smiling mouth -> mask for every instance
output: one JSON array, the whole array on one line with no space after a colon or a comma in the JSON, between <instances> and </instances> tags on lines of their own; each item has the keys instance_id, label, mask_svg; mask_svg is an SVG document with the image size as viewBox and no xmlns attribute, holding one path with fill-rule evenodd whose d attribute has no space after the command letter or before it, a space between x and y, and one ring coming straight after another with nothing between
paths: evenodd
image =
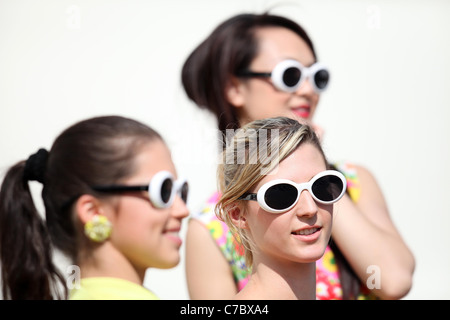
<instances>
[{"instance_id":1,"label":"smiling mouth","mask_svg":"<svg viewBox=\"0 0 450 320\"><path fill-rule=\"evenodd\" d=\"M300 117L305 119L309 117L311 112L311 108L309 107L305 107L301 106L303 107L299 107L291 109L293 113Z\"/></svg>"},{"instance_id":2,"label":"smiling mouth","mask_svg":"<svg viewBox=\"0 0 450 320\"><path fill-rule=\"evenodd\" d=\"M315 233L321 229L319 228L313 227L315 228L309 228L296 231L292 232L292 234L297 235L310 235L314 233Z\"/></svg>"}]
</instances>

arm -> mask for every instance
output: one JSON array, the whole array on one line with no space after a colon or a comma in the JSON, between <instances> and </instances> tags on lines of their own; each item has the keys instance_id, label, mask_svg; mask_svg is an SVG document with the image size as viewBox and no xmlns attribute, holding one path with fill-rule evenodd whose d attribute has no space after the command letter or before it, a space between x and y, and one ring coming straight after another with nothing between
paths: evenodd
<instances>
[{"instance_id":1,"label":"arm","mask_svg":"<svg viewBox=\"0 0 450 320\"><path fill-rule=\"evenodd\" d=\"M369 266L374 265L379 268L381 277L380 288L371 290L380 298L389 299L399 299L406 295L411 287L415 263L413 255L404 242L401 236L391 220L386 202L376 181L369 171L361 167L356 167L361 186L361 198L355 205L347 194L342 198L335 208L332 234L334 239L347 260L363 283L373 274L366 271Z\"/></svg>"},{"instance_id":2,"label":"arm","mask_svg":"<svg viewBox=\"0 0 450 320\"><path fill-rule=\"evenodd\" d=\"M232 299L237 292L237 289L232 275L231 268L217 245L207 229L199 221L192 219L189 223L186 238L186 276L189 293L191 299L215 299L219 300Z\"/></svg>"}]
</instances>

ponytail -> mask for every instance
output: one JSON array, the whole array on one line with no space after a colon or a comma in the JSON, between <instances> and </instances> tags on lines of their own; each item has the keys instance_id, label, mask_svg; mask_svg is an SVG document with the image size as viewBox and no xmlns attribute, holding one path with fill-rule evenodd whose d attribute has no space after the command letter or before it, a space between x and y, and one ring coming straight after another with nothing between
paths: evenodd
<instances>
[{"instance_id":1,"label":"ponytail","mask_svg":"<svg viewBox=\"0 0 450 320\"><path fill-rule=\"evenodd\" d=\"M81 224L73 207L76 200L83 194L95 194L90 185L112 184L133 174L135 169L135 156L144 144L157 139L162 140L161 136L151 128L132 119L116 116L106 116L93 118L78 122L65 130L56 138L49 152L42 148L26 160L18 163L9 169L0 188L0 256L3 299L39 299L68 298L68 288L64 278L53 263L52 248L57 249L75 264L79 262L81 252L88 257L92 250L91 244L85 236ZM34 205L27 181L37 181L43 184L42 197L45 209L45 222Z\"/></svg>"},{"instance_id":2,"label":"ponytail","mask_svg":"<svg viewBox=\"0 0 450 320\"><path fill-rule=\"evenodd\" d=\"M34 204L28 184L28 180L36 180L40 182L44 182L45 165L48 154L46 150L42 149L30 157L28 161L22 161L10 168L6 174L0 189L0 253L1 261L2 293L4 299L53 299L55 294L59 299L60 295L56 287L58 280L64 285L64 278L57 270L53 262L50 239L45 222L39 214Z\"/></svg>"}]
</instances>

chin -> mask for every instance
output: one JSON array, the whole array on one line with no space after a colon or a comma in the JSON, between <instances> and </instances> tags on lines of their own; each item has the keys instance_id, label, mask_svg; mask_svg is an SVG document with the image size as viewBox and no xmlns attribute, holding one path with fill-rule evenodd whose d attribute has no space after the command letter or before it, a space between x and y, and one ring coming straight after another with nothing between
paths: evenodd
<instances>
[{"instance_id":1,"label":"chin","mask_svg":"<svg viewBox=\"0 0 450 320\"><path fill-rule=\"evenodd\" d=\"M174 267L178 265L180 261L180 257L178 254L175 258L175 256L170 258L166 257L163 259L158 260L153 263L149 267L153 268L164 269L169 269Z\"/></svg>"},{"instance_id":2,"label":"chin","mask_svg":"<svg viewBox=\"0 0 450 320\"><path fill-rule=\"evenodd\" d=\"M319 246L314 248L305 248L299 256L301 258L301 262L306 263L316 262L318 260L322 258L325 252L326 246L327 245L323 246Z\"/></svg>"},{"instance_id":3,"label":"chin","mask_svg":"<svg viewBox=\"0 0 450 320\"><path fill-rule=\"evenodd\" d=\"M168 269L176 267L179 264L180 260L180 259L175 260L177 261L171 261L166 263L162 266L159 268L164 269Z\"/></svg>"}]
</instances>

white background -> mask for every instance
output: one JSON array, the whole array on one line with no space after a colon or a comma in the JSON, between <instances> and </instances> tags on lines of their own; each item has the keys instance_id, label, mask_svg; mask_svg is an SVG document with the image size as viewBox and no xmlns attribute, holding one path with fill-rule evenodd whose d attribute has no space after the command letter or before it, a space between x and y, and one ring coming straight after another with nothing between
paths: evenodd
<instances>
[{"instance_id":1,"label":"white background","mask_svg":"<svg viewBox=\"0 0 450 320\"><path fill-rule=\"evenodd\" d=\"M192 192L188 206L192 212L200 209L205 200L215 188L215 122L211 116L198 110L186 97L180 82L181 66L189 53L220 22L234 14L245 12L261 12L274 6L273 13L284 15L302 24L312 37L320 60L332 69L332 81L329 91L323 94L315 121L325 128L324 148L331 160L347 159L366 166L373 172L383 190L394 221L415 255L417 265L412 289L405 299L450 299L450 211L447 204L450 196L449 96L450 54L450 2L443 0L400 0L396 1L318 0L314 1L212 0L114 0L0 0L0 177L7 167L37 151L41 147L50 148L54 139L63 129L79 120L98 115L115 114L136 118L160 131L173 151L173 158L180 174L189 177ZM188 299L184 270L184 245L180 266L170 270L150 270L144 283L163 299Z\"/></svg>"}]
</instances>

